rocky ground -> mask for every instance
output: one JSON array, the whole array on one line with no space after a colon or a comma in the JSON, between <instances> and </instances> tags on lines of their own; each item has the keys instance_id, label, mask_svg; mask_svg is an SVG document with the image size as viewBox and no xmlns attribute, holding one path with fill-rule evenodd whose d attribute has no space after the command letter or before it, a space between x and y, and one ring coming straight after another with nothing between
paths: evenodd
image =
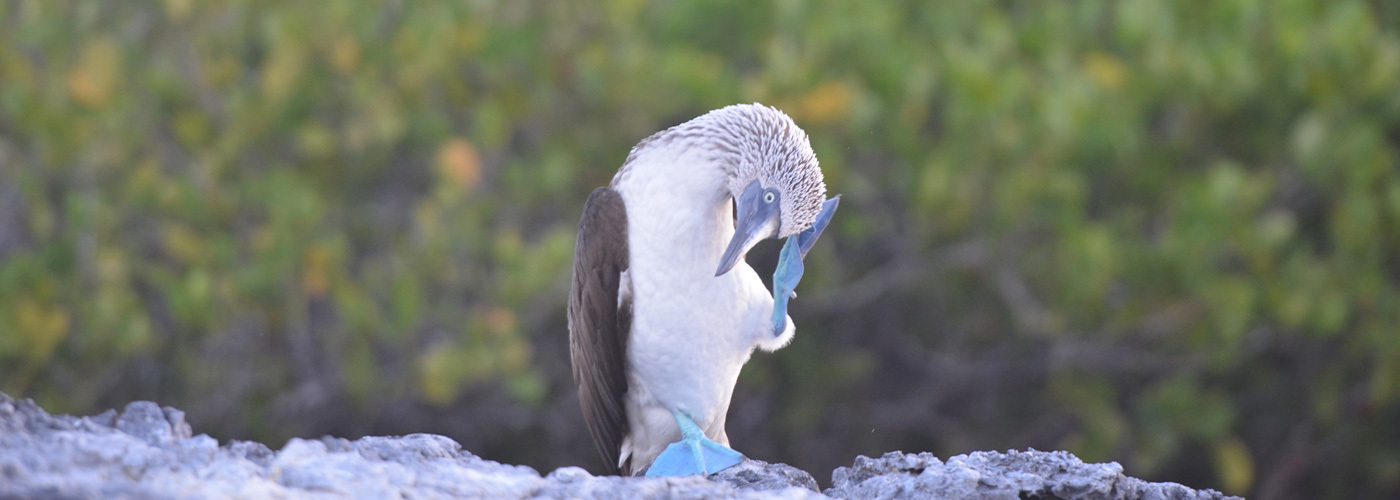
<instances>
[{"instance_id":1,"label":"rocky ground","mask_svg":"<svg viewBox=\"0 0 1400 500\"><path fill-rule=\"evenodd\" d=\"M577 467L560 468L543 476L530 467L500 464L474 456L448 437L426 434L391 437L293 439L277 451L257 442L235 441L222 445L205 434L195 435L180 410L142 401L89 417L52 416L29 400L16 400L0 392L0 498L456 498L805 498L1062 499L1215 499L1228 498L1212 490L1197 491L1175 483L1150 483L1123 475L1119 464L1086 464L1067 452L978 452L941 461L930 454L888 453L879 458L857 457L853 465L833 471L833 487L821 492L810 474L787 465L750 461L707 478L693 477L660 479L593 476Z\"/></svg>"}]
</instances>

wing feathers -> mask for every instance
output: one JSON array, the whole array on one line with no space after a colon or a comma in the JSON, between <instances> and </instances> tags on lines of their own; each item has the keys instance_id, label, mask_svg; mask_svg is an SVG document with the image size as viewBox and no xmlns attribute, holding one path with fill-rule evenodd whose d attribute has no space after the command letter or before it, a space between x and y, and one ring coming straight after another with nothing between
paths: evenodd
<instances>
[{"instance_id":1,"label":"wing feathers","mask_svg":"<svg viewBox=\"0 0 1400 500\"><path fill-rule=\"evenodd\" d=\"M572 364L583 413L591 435L604 461L607 473L618 474L618 459L621 443L628 430L624 399L627 390L626 369L626 350L631 320L631 297L618 298L622 273L628 269L627 224L625 207L621 195L609 188L598 188L589 196L580 222L574 262L574 270L568 312Z\"/></svg>"}]
</instances>

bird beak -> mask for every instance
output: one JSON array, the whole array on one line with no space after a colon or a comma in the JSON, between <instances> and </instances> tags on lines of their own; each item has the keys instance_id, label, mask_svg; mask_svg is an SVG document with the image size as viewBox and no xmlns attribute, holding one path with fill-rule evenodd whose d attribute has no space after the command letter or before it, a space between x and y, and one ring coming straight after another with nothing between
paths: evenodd
<instances>
[{"instance_id":1,"label":"bird beak","mask_svg":"<svg viewBox=\"0 0 1400 500\"><path fill-rule=\"evenodd\" d=\"M763 199L763 189L758 180L749 184L736 202L737 216L735 232L721 258L716 276L720 276L731 270L742 256L761 240L776 235L779 224L780 202L765 203Z\"/></svg>"}]
</instances>

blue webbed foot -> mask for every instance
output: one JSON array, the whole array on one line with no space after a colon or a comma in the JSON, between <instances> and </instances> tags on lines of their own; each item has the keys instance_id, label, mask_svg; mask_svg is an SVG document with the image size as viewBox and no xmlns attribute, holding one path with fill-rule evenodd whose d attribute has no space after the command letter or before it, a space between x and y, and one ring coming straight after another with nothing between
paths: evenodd
<instances>
[{"instance_id":1,"label":"blue webbed foot","mask_svg":"<svg viewBox=\"0 0 1400 500\"><path fill-rule=\"evenodd\" d=\"M773 281L774 306L772 320L774 336L781 335L786 325L787 302L795 296L795 288L800 280L804 271L803 260L830 221L839 203L839 195L825 201L820 212L810 228L798 234L788 237L780 254Z\"/></svg>"},{"instance_id":2,"label":"blue webbed foot","mask_svg":"<svg viewBox=\"0 0 1400 500\"><path fill-rule=\"evenodd\" d=\"M805 256L810 250L818 238L830 222L839 204L840 194L823 202L822 207L812 225L806 230L797 235L801 252L801 257L805 258Z\"/></svg>"},{"instance_id":3,"label":"blue webbed foot","mask_svg":"<svg viewBox=\"0 0 1400 500\"><path fill-rule=\"evenodd\" d=\"M655 459L646 472L647 477L700 475L706 476L738 464L745 460L744 456L738 452L708 439L691 419L678 411L672 410L673 415L681 429L682 440L671 444Z\"/></svg>"},{"instance_id":4,"label":"blue webbed foot","mask_svg":"<svg viewBox=\"0 0 1400 500\"><path fill-rule=\"evenodd\" d=\"M787 304L790 299L795 296L795 288L802 276L804 269L797 234L788 238L781 251L773 280L773 288L774 304L772 320L773 332L774 337L781 335L786 326Z\"/></svg>"}]
</instances>

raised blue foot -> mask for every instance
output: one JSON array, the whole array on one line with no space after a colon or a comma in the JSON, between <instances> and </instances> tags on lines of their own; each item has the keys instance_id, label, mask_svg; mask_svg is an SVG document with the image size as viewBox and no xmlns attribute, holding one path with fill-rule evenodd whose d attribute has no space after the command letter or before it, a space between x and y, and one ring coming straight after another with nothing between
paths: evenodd
<instances>
[{"instance_id":1,"label":"raised blue foot","mask_svg":"<svg viewBox=\"0 0 1400 500\"><path fill-rule=\"evenodd\" d=\"M745 460L744 456L736 451L708 439L693 421L687 416L677 411L671 410L680 428L683 440L671 444L653 461L645 475L649 477L668 476L709 475L737 464Z\"/></svg>"},{"instance_id":2,"label":"raised blue foot","mask_svg":"<svg viewBox=\"0 0 1400 500\"><path fill-rule=\"evenodd\" d=\"M810 228L800 233L788 237L780 253L778 264L775 270L773 282L774 306L772 320L774 336L781 335L786 325L787 302L796 295L794 291L804 272L803 259L830 221L839 203L839 195L825 201L820 212Z\"/></svg>"}]
</instances>

